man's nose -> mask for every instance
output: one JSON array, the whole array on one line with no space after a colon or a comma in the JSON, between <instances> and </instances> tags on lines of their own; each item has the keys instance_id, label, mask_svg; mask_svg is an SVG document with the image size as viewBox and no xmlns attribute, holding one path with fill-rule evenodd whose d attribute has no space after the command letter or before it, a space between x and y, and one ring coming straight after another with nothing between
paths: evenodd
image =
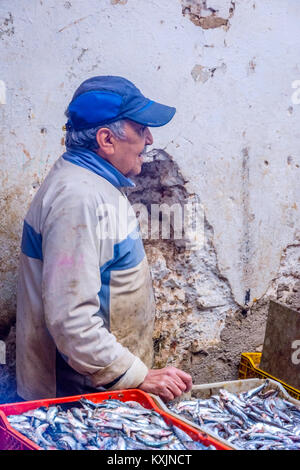
<instances>
[{"instance_id":1,"label":"man's nose","mask_svg":"<svg viewBox=\"0 0 300 470\"><path fill-rule=\"evenodd\" d=\"M153 143L153 138L152 134L149 129L148 127L146 130L146 136L145 145L152 145Z\"/></svg>"}]
</instances>

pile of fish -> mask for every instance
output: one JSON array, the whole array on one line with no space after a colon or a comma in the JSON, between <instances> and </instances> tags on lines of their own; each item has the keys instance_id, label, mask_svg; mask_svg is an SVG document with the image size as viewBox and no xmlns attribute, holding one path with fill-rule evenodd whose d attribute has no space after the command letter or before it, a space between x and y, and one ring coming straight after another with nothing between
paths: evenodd
<instances>
[{"instance_id":1,"label":"pile of fish","mask_svg":"<svg viewBox=\"0 0 300 470\"><path fill-rule=\"evenodd\" d=\"M213 395L208 399L195 399L168 405L171 411L192 421L208 432L213 433L239 449L250 450L300 450L300 407L278 396L278 390L265 389L269 384L267 379L264 384L246 392L235 394L221 388L218 395Z\"/></svg>"},{"instance_id":2,"label":"pile of fish","mask_svg":"<svg viewBox=\"0 0 300 470\"><path fill-rule=\"evenodd\" d=\"M189 435L174 425L168 426L160 414L153 410L147 409L137 402L133 401L124 402L112 399L99 403L95 403L83 397L77 405L64 411L61 406L42 407L25 412L19 415L9 415L7 418L12 427L46 450L146 450L150 449L175 450L215 450L214 446L205 447L202 443L193 441Z\"/></svg>"}]
</instances>

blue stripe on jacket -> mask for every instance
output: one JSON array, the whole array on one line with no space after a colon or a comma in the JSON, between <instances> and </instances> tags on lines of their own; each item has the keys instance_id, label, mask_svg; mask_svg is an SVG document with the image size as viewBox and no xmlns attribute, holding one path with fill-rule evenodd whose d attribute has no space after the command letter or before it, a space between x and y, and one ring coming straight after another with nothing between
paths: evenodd
<instances>
[{"instance_id":1,"label":"blue stripe on jacket","mask_svg":"<svg viewBox=\"0 0 300 470\"><path fill-rule=\"evenodd\" d=\"M113 258L104 264L100 269L101 281L102 285L99 293L98 294L100 302L100 309L99 314L102 318L104 322L104 325L109 331L110 327L110 286L111 272L124 270L132 268L136 266L144 259L145 255L144 247L138 230L136 229L125 239L114 245L114 254Z\"/></svg>"},{"instance_id":2,"label":"blue stripe on jacket","mask_svg":"<svg viewBox=\"0 0 300 470\"><path fill-rule=\"evenodd\" d=\"M42 247L42 235L38 233L24 220L22 239L21 245L21 249L22 253L23 253L29 257L36 259L43 260Z\"/></svg>"}]
</instances>

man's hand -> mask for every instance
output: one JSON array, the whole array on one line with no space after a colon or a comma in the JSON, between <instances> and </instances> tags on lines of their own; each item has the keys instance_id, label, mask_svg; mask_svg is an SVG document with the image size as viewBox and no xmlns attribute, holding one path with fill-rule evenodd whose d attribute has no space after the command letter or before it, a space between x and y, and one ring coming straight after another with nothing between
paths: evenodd
<instances>
[{"instance_id":1,"label":"man's hand","mask_svg":"<svg viewBox=\"0 0 300 470\"><path fill-rule=\"evenodd\" d=\"M169 366L161 369L150 369L142 384L138 388L146 392L155 394L159 396L162 400L167 401L173 400L175 398L180 396L183 392L187 392L191 390L192 386L192 377L188 374L173 366Z\"/></svg>"}]
</instances>

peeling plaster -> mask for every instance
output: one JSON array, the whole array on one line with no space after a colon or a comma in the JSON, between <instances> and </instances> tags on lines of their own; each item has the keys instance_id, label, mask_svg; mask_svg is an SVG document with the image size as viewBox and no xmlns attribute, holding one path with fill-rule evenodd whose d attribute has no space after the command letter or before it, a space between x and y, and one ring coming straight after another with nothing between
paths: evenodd
<instances>
[{"instance_id":1,"label":"peeling plaster","mask_svg":"<svg viewBox=\"0 0 300 470\"><path fill-rule=\"evenodd\" d=\"M228 280L219 270L217 255L213 240L214 236L212 227L205 217L205 245L202 251L193 252L176 245L175 240L161 240L154 242L150 240L144 242L148 260L152 274L156 303L156 315L154 340L155 358L155 367L163 367L167 365L174 365L191 373L195 383L204 383L223 380L232 380L237 378L241 352L259 350L263 343L269 300L268 295L249 304L246 312L235 300ZM130 191L129 198L133 204L141 200L146 205L154 201L160 204L164 202L173 203L177 202L182 203L194 195L188 192L185 181L176 163L164 151L162 158L160 150L154 161L144 164L142 174L135 180L137 187ZM243 171L248 182L248 152L244 149ZM165 185L166 175L170 176L172 184Z\"/></svg>"},{"instance_id":2,"label":"peeling plaster","mask_svg":"<svg viewBox=\"0 0 300 470\"><path fill-rule=\"evenodd\" d=\"M213 242L213 230L204 216L204 224L205 242L203 248L195 251L187 248L185 244L174 239L166 240L143 240L152 275L156 301L155 348L155 366L159 367L171 364L183 367L191 359L191 354L203 349L219 344L221 332L224 327L226 316L240 309L233 298L230 286L227 279L219 272L217 257ZM150 212L151 204L155 203L160 205L165 203L169 205L178 204L183 205L196 195L187 191L186 182L180 171L178 166L169 155L162 151L157 151L156 158L153 150L154 161L144 164L141 175L135 180L136 186L128 195L132 205L141 202L148 207Z\"/></svg>"},{"instance_id":3,"label":"peeling plaster","mask_svg":"<svg viewBox=\"0 0 300 470\"><path fill-rule=\"evenodd\" d=\"M191 72L191 74L195 82L201 81L200 82L204 83L210 79L208 78L210 78L214 77L215 73L220 71L225 74L227 68L225 63L221 63L223 65L210 68L209 67L205 67L199 64L196 64L193 68Z\"/></svg>"},{"instance_id":4,"label":"peeling plaster","mask_svg":"<svg viewBox=\"0 0 300 470\"><path fill-rule=\"evenodd\" d=\"M271 281L269 286L264 295L264 297L282 303L295 310L300 312L300 232L298 229L295 233L295 240L289 244L282 251L279 268L276 277Z\"/></svg>"},{"instance_id":5,"label":"peeling plaster","mask_svg":"<svg viewBox=\"0 0 300 470\"><path fill-rule=\"evenodd\" d=\"M203 83L204 83L212 76L211 73L210 69L202 66L203 65L196 64L193 68L191 72L191 74L195 82L200 81Z\"/></svg>"},{"instance_id":6,"label":"peeling plaster","mask_svg":"<svg viewBox=\"0 0 300 470\"><path fill-rule=\"evenodd\" d=\"M212 29L219 28L223 25L227 31L230 26L229 20L233 17L235 10L235 1L223 1L223 6L221 2L210 0L181 0L182 6L182 12L184 16L188 16L191 21L197 26L199 26L204 29ZM217 15L221 9L224 14L224 2L227 6L227 19Z\"/></svg>"}]
</instances>

